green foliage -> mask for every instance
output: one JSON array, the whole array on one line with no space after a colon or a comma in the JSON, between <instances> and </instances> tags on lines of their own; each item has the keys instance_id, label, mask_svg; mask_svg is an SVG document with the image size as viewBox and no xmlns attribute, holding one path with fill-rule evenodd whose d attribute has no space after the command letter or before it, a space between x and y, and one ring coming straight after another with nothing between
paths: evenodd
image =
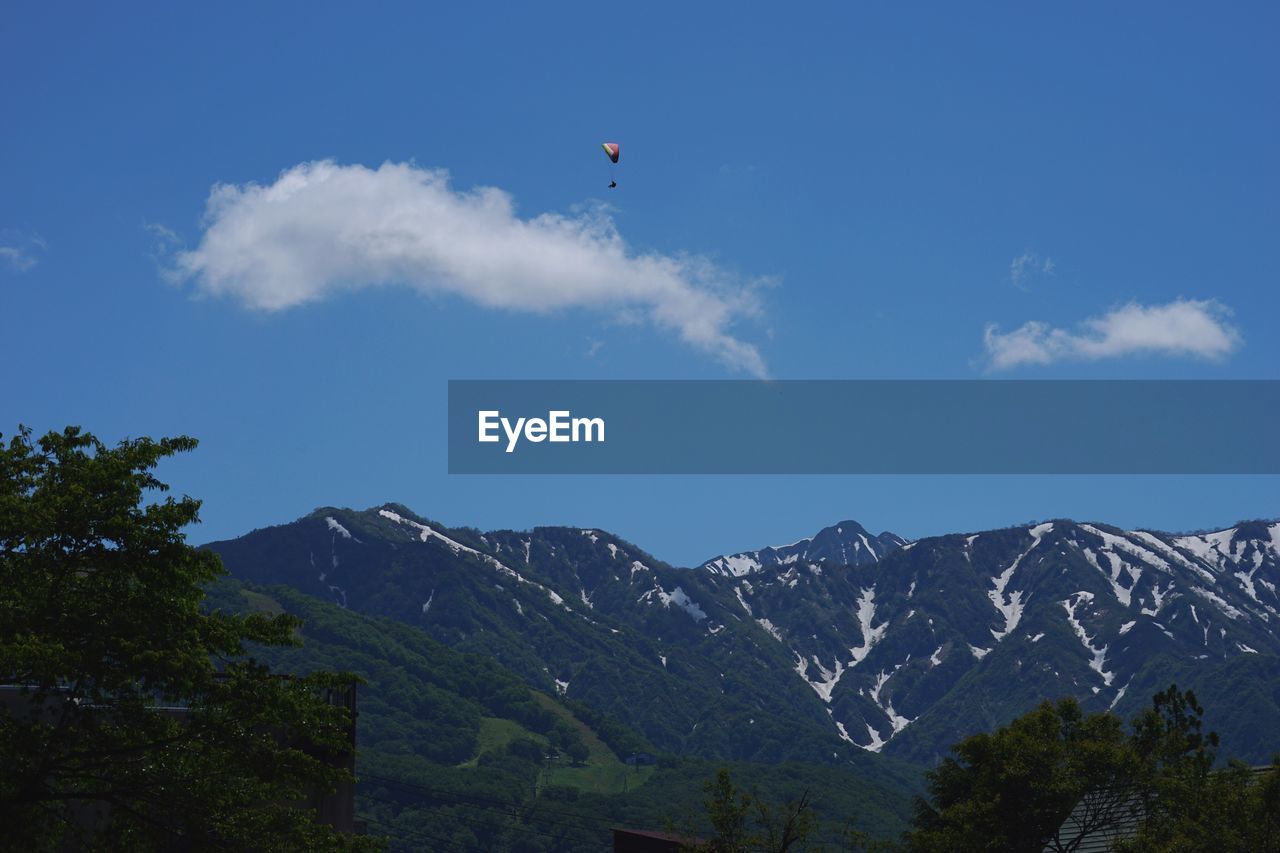
<instances>
[{"instance_id":1,"label":"green foliage","mask_svg":"<svg viewBox=\"0 0 1280 853\"><path fill-rule=\"evenodd\" d=\"M714 780L708 782L705 787L708 797L703 803L715 836L704 848L715 853L733 853L747 849L747 844L758 841L750 836L747 822L752 809L753 798L750 793L736 788L733 784L728 770L723 768L718 771Z\"/></svg>"},{"instance_id":2,"label":"green foliage","mask_svg":"<svg viewBox=\"0 0 1280 853\"><path fill-rule=\"evenodd\" d=\"M1203 734L1200 719L1204 713L1192 691L1181 693L1173 686L1154 697L1153 706L1134 720L1134 746L1150 759L1140 792L1144 820L1136 836L1116 848L1123 851L1229 850L1280 851L1280 755L1273 758L1270 770L1259 774L1243 763L1232 762L1226 770L1213 771L1218 740L1215 733Z\"/></svg>"},{"instance_id":3,"label":"green foliage","mask_svg":"<svg viewBox=\"0 0 1280 853\"><path fill-rule=\"evenodd\" d=\"M449 649L412 626L347 610L284 587L252 587L224 579L210 587L208 605L238 612L250 607L288 612L302 619L301 647L260 649L257 653L277 667L302 672L341 666L362 676L357 803L372 832L390 836L392 849L451 848L446 839L485 850L601 850L609 844L612 825L661 828L687 804L701 802L703 782L718 766L709 762L659 754L660 766L627 767L610 746L618 743L631 745L622 755L654 751L642 738L613 720L577 702L535 691L493 659ZM856 770L798 764L732 764L734 777L751 780L752 789L768 802L787 802L813 790L814 811L829 821L823 840L836 841L836 825L856 818L858 830L882 839L902 831L918 772L890 759L879 759L884 779L869 780ZM585 767L573 766L573 757L548 764L542 758L553 731L588 748ZM466 747L437 748L453 736L468 738ZM417 699L427 689L431 698L425 704Z\"/></svg>"},{"instance_id":4,"label":"green foliage","mask_svg":"<svg viewBox=\"0 0 1280 853\"><path fill-rule=\"evenodd\" d=\"M1260 772L1242 763L1232 762L1226 769L1209 773L1193 787L1156 788L1161 792L1153 802L1149 818L1140 825L1136 835L1115 845L1115 853L1170 853L1199 850L1246 851L1250 853L1273 853L1280 850L1280 756L1275 757L1270 767Z\"/></svg>"},{"instance_id":5,"label":"green foliage","mask_svg":"<svg viewBox=\"0 0 1280 853\"><path fill-rule=\"evenodd\" d=\"M277 667L300 673L340 666L361 675L357 805L372 834L387 835L394 850L449 848L457 845L496 850L597 850L609 840L608 824L598 802L579 802L578 794L601 787L594 782L604 772L612 784L631 773L591 730L553 697L537 692L489 657L458 652L436 642L422 631L392 620L369 617L316 599L286 587L255 588L222 579L210 587L207 606L239 613L251 608L283 610L301 621L299 647L256 649L256 653ZM567 759L548 772L547 752L554 738L571 753L586 747L588 767L572 767Z\"/></svg>"},{"instance_id":6,"label":"green foliage","mask_svg":"<svg viewBox=\"0 0 1280 853\"><path fill-rule=\"evenodd\" d=\"M510 742L505 749L508 754L522 758L532 762L541 762L546 754L546 746L530 738L519 738Z\"/></svg>"},{"instance_id":7,"label":"green foliage","mask_svg":"<svg viewBox=\"0 0 1280 853\"><path fill-rule=\"evenodd\" d=\"M572 742L568 747L566 751L573 763L580 766L584 765L590 753L588 747L579 739Z\"/></svg>"},{"instance_id":8,"label":"green foliage","mask_svg":"<svg viewBox=\"0 0 1280 853\"><path fill-rule=\"evenodd\" d=\"M111 449L75 427L33 441L25 428L0 449L0 678L8 684L0 716L0 806L7 844L22 850L58 849L71 842L96 849L146 849L176 844L241 849L338 849L368 845L313 822L314 812L299 804L315 793L329 790L349 776L321 756L348 755L348 714L324 701L322 691L343 686L349 678L324 673L284 680L245 655L246 644L289 644L298 621L291 616L201 611L202 587L222 573L218 557L187 545L181 528L198 520L199 503L189 497L153 499L168 488L150 473L161 459L196 447L193 438L128 440Z\"/></svg>"},{"instance_id":9,"label":"green foliage","mask_svg":"<svg viewBox=\"0 0 1280 853\"><path fill-rule=\"evenodd\" d=\"M909 844L913 850L976 850L1041 851L1079 799L1090 789L1127 783L1134 772L1128 743L1120 720L1107 713L1084 715L1075 699L1064 699L1055 704L1048 702L993 733L971 736L953 748L956 757L949 757L927 775L929 799L919 799Z\"/></svg>"},{"instance_id":10,"label":"green foliage","mask_svg":"<svg viewBox=\"0 0 1280 853\"><path fill-rule=\"evenodd\" d=\"M610 749L619 756L625 756L652 749L648 743L631 729L610 715L567 697L560 697L561 704L572 711L573 715L591 728Z\"/></svg>"},{"instance_id":11,"label":"green foliage","mask_svg":"<svg viewBox=\"0 0 1280 853\"><path fill-rule=\"evenodd\" d=\"M772 803L756 790L744 790L735 786L727 768L719 768L715 777L703 785L707 796L703 803L707 819L712 829L712 837L704 840L689 841L686 848L704 853L782 853L803 848L818 826L807 790L796 800L781 804Z\"/></svg>"},{"instance_id":12,"label":"green foliage","mask_svg":"<svg viewBox=\"0 0 1280 853\"><path fill-rule=\"evenodd\" d=\"M905 836L909 849L924 851L1006 850L1010 851L1073 850L1083 837L1110 838L1124 826L1115 849L1130 851L1221 850L1280 850L1280 775L1275 769L1261 776L1241 763L1215 772L1218 736L1202 731L1203 710L1192 691L1181 692L1173 685L1153 697L1152 706L1133 719L1127 732L1120 718L1108 712L1084 716L1073 699L1044 704L995 732L970 737L953 747L954 754L927 775L929 798L918 800L912 831Z\"/></svg>"}]
</instances>

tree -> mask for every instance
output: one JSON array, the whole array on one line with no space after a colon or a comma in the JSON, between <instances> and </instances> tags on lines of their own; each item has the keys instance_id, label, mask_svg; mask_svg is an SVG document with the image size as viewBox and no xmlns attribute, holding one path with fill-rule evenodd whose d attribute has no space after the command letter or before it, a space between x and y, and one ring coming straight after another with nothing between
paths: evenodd
<instances>
[{"instance_id":1,"label":"tree","mask_svg":"<svg viewBox=\"0 0 1280 853\"><path fill-rule=\"evenodd\" d=\"M568 745L567 752L573 764L577 766L581 766L585 764L590 754L589 749L579 738Z\"/></svg>"},{"instance_id":2,"label":"tree","mask_svg":"<svg viewBox=\"0 0 1280 853\"><path fill-rule=\"evenodd\" d=\"M1203 711L1194 694L1172 686L1153 697L1152 707L1133 719L1127 732L1120 718L1107 712L1085 717L1074 699L1045 704L992 733L971 736L952 748L955 754L926 775L929 798L917 800L912 830L905 837L910 850L1074 851L1087 840L1117 840L1109 833L1120 826L1135 827L1136 836L1117 842L1113 849L1131 851L1231 850L1280 851L1280 761L1263 776L1240 764L1215 772L1217 735L1202 732Z\"/></svg>"},{"instance_id":3,"label":"tree","mask_svg":"<svg viewBox=\"0 0 1280 853\"><path fill-rule=\"evenodd\" d=\"M747 853L754 850L763 853L787 853L804 844L816 827L816 818L806 792L797 800L781 804L770 803L755 790L747 791L735 786L727 769L721 768L714 779L705 783L704 790L708 796L704 802L705 814L715 834L710 840L690 848L701 853Z\"/></svg>"},{"instance_id":4,"label":"tree","mask_svg":"<svg viewBox=\"0 0 1280 853\"><path fill-rule=\"evenodd\" d=\"M1084 715L1075 699L1065 699L1056 703L1044 702L1038 708L993 733L975 735L952 747L956 757L949 757L926 775L929 798L917 800L912 832L907 837L911 850L978 850L1041 851L1082 796L1091 789L1121 784L1132 771L1131 756L1120 719L1109 714Z\"/></svg>"},{"instance_id":5,"label":"tree","mask_svg":"<svg viewBox=\"0 0 1280 853\"><path fill-rule=\"evenodd\" d=\"M707 853L737 853L748 849L748 844L757 844L758 840L749 833L747 819L752 809L753 798L749 792L737 789L734 785L727 769L721 768L714 779L703 786L708 796L703 804L716 837L706 846Z\"/></svg>"},{"instance_id":6,"label":"tree","mask_svg":"<svg viewBox=\"0 0 1280 853\"><path fill-rule=\"evenodd\" d=\"M0 448L0 675L6 701L0 708L0 810L7 842L20 849L60 849L70 841L99 849L198 847L242 849L336 849L366 845L318 824L304 802L315 792L329 790L349 775L324 758L349 754L349 714L327 702L321 692L348 684L350 676L319 674L301 678L278 677L246 655L246 644L291 645L298 620L290 616L237 616L202 610L203 586L224 572L216 555L187 545L182 528L198 521L199 501L162 495L168 488L151 473L160 460L197 446L190 437L127 440L112 448L71 426L34 441L25 427Z\"/></svg>"},{"instance_id":7,"label":"tree","mask_svg":"<svg viewBox=\"0 0 1280 853\"><path fill-rule=\"evenodd\" d=\"M1173 686L1153 698L1153 705L1133 721L1134 747L1149 758L1140 792L1144 818L1136 835L1115 847L1121 851L1245 850L1255 853L1280 850L1280 754L1274 758L1271 767L1259 772L1240 762L1231 762L1227 768L1214 770L1218 740L1216 733L1202 734L1203 710L1192 691L1181 693Z\"/></svg>"}]
</instances>

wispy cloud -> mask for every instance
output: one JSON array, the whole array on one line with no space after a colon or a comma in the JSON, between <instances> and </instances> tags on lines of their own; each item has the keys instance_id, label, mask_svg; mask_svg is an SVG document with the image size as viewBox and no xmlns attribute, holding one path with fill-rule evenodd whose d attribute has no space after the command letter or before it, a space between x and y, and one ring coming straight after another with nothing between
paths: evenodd
<instances>
[{"instance_id":1,"label":"wispy cloud","mask_svg":"<svg viewBox=\"0 0 1280 853\"><path fill-rule=\"evenodd\" d=\"M159 223L148 222L144 222L142 226L145 231L153 236L158 246L170 246L175 245L181 242L180 238L173 230Z\"/></svg>"},{"instance_id":2,"label":"wispy cloud","mask_svg":"<svg viewBox=\"0 0 1280 853\"><path fill-rule=\"evenodd\" d=\"M1045 365L1064 360L1095 360L1140 354L1150 354L1220 360L1235 352L1243 342L1242 334L1229 321L1231 310L1217 301L1179 299L1166 304L1146 306L1136 303L1125 304L1101 316L1087 319L1074 330L1054 328L1040 321L1031 321L1008 333L1002 333L994 323L984 329L984 342L989 367L996 371L1028 365Z\"/></svg>"},{"instance_id":3,"label":"wispy cloud","mask_svg":"<svg viewBox=\"0 0 1280 853\"><path fill-rule=\"evenodd\" d=\"M283 172L273 184L215 185L207 202L203 234L196 248L175 254L172 276L193 282L199 293L237 298L251 308L276 311L379 284L404 284L426 293L453 294L488 307L534 312L583 307L643 318L736 369L763 377L767 370L757 347L730 331L736 320L759 313L754 282L738 280L709 261L690 256L635 252L625 244L606 209L598 208L568 216L549 214L520 218L509 195L496 187L463 192L450 187L447 173L401 163L385 163L377 169L324 161L300 164Z\"/></svg>"},{"instance_id":4,"label":"wispy cloud","mask_svg":"<svg viewBox=\"0 0 1280 853\"><path fill-rule=\"evenodd\" d=\"M160 267L163 273L168 274L172 272L166 266L173 251L182 243L181 239L174 231L159 223L143 222L142 228L152 239L151 259Z\"/></svg>"},{"instance_id":5,"label":"wispy cloud","mask_svg":"<svg viewBox=\"0 0 1280 853\"><path fill-rule=\"evenodd\" d=\"M39 235L27 234L11 230L0 231L0 264L23 273L38 264L40 253L47 248L47 244Z\"/></svg>"},{"instance_id":6,"label":"wispy cloud","mask_svg":"<svg viewBox=\"0 0 1280 853\"><path fill-rule=\"evenodd\" d=\"M1010 266L1010 280L1015 287L1024 290L1029 290L1035 281L1053 275L1055 268L1055 263L1051 257L1043 257L1036 253L1027 251L1012 260Z\"/></svg>"}]
</instances>

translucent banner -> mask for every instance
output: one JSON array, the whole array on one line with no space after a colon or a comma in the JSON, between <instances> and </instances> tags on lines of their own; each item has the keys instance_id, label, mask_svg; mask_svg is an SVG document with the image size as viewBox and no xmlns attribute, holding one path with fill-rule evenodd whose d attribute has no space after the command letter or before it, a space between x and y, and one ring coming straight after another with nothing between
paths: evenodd
<instances>
[{"instance_id":1,"label":"translucent banner","mask_svg":"<svg viewBox=\"0 0 1280 853\"><path fill-rule=\"evenodd\" d=\"M658 381L454 380L449 382L448 471L461 474L1280 474L1280 380L1099 381L872 381Z\"/></svg>"}]
</instances>

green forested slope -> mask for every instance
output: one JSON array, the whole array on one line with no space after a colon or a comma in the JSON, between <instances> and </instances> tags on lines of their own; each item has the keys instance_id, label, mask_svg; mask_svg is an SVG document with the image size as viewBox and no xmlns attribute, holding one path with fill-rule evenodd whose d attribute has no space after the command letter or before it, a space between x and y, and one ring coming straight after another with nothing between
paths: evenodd
<instances>
[{"instance_id":1,"label":"green forested slope","mask_svg":"<svg viewBox=\"0 0 1280 853\"><path fill-rule=\"evenodd\" d=\"M486 656L458 652L432 640L423 631L396 621L354 613L286 587L253 587L225 579L210 589L208 606L230 610L286 610L304 619L298 648L255 650L278 670L300 673L323 669L353 672L361 677L358 729L358 808L371 833L389 836L393 849L556 850L598 850L608 844L610 826L700 828L702 785L720 765L713 761L659 756L659 766L628 767L622 760L636 751L653 752L652 746L621 724L572 701L537 691ZM918 775L914 768L884 759L875 778L840 769L801 764L734 764L734 780L780 802L810 790L828 835L847 822L886 838L902 830ZM546 761L549 746L560 758Z\"/></svg>"}]
</instances>

